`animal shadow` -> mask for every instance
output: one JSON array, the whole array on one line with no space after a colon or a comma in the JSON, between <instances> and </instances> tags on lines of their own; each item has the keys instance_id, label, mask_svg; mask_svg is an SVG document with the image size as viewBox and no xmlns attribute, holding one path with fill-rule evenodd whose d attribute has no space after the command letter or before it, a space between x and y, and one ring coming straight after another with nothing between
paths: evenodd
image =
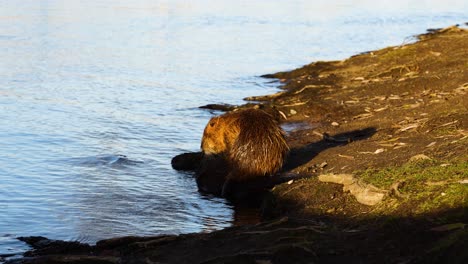
<instances>
[{"instance_id":1,"label":"animal shadow","mask_svg":"<svg viewBox=\"0 0 468 264\"><path fill-rule=\"evenodd\" d=\"M299 148L295 148L291 149L289 155L283 168L283 172L291 170L301 166L307 163L311 160L321 152L329 148L337 147L346 145L354 141L363 140L367 139L371 137L375 134L377 130L372 127L368 128L350 131L332 136L330 136L324 132L322 140L303 146Z\"/></svg>"}]
</instances>

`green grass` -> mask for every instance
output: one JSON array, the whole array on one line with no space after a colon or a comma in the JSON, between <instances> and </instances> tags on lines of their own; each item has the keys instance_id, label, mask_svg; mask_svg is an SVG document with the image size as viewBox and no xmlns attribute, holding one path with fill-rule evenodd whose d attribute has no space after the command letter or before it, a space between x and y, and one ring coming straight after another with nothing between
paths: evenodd
<instances>
[{"instance_id":1,"label":"green grass","mask_svg":"<svg viewBox=\"0 0 468 264\"><path fill-rule=\"evenodd\" d=\"M420 161L410 162L399 167L392 167L376 170L369 169L364 171L356 172L357 176L366 182L381 188L388 189L396 182L400 182L398 189L406 198L399 198L397 204L390 211L401 209L402 207L411 208L411 213L419 214L441 210L446 210L454 208L468 208L468 184L459 182L468 178L468 161L460 161L444 162L433 160L418 160Z\"/></svg>"},{"instance_id":2,"label":"green grass","mask_svg":"<svg viewBox=\"0 0 468 264\"><path fill-rule=\"evenodd\" d=\"M394 183L399 181L405 183L405 188L402 190L412 191L411 185L425 184L429 182L450 181L455 181L464 179L468 179L468 161L448 162L443 162L432 160L419 160L421 161L410 162L398 167L390 167L382 169L371 169L356 172L356 174L359 178L380 188L389 188Z\"/></svg>"},{"instance_id":3,"label":"green grass","mask_svg":"<svg viewBox=\"0 0 468 264\"><path fill-rule=\"evenodd\" d=\"M417 201L416 213L422 213L437 210L442 208L445 210L460 207L467 207L468 199L467 201L468 193L468 186L465 184L449 184L439 188L435 188L435 191L433 190L424 189L419 192L419 198Z\"/></svg>"}]
</instances>

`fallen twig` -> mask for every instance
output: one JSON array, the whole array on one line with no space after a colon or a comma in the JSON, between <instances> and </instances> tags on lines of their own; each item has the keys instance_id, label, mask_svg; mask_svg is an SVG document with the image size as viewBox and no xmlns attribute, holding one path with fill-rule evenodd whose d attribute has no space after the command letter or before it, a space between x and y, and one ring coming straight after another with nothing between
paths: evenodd
<instances>
[{"instance_id":1,"label":"fallen twig","mask_svg":"<svg viewBox=\"0 0 468 264\"><path fill-rule=\"evenodd\" d=\"M243 100L248 101L267 101L276 98L285 94L286 92L287 91L282 91L270 95L256 96L252 96L244 98Z\"/></svg>"},{"instance_id":2,"label":"fallen twig","mask_svg":"<svg viewBox=\"0 0 468 264\"><path fill-rule=\"evenodd\" d=\"M328 87L332 87L329 85L307 85L305 86L299 90L293 93L294 94L298 94L302 92L307 89L313 88Z\"/></svg>"}]
</instances>

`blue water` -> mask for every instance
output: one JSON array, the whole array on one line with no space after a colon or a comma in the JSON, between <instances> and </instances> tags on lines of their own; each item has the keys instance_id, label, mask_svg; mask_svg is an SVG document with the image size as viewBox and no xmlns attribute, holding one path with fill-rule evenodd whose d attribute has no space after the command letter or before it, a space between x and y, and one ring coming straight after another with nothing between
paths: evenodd
<instances>
[{"instance_id":1,"label":"blue water","mask_svg":"<svg viewBox=\"0 0 468 264\"><path fill-rule=\"evenodd\" d=\"M275 92L277 84L256 76L263 74L292 69L317 60L343 59L353 54L415 40L410 37L431 28L443 27L468 21L468 2L460 0L434 1L321 1L222 1L119 1L111 0L75 1L0 1L0 254L21 252L28 248L14 237L40 235L56 239L77 240L92 243L100 239L126 235L173 234L216 230L234 224L233 208L222 199L200 195L191 175L174 171L170 165L171 158L179 153L198 150L203 127L213 113L196 108L209 103L242 103L242 97Z\"/></svg>"}]
</instances>

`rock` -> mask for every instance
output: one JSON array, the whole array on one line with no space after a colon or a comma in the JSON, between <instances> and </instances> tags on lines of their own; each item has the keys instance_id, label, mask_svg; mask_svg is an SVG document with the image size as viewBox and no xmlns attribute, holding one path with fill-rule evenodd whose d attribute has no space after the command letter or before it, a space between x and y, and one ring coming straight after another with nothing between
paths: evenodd
<instances>
[{"instance_id":1,"label":"rock","mask_svg":"<svg viewBox=\"0 0 468 264\"><path fill-rule=\"evenodd\" d=\"M319 180L323 182L330 182L344 185L348 185L354 183L355 180L353 175L349 174L321 174L323 175L319 175Z\"/></svg>"},{"instance_id":2,"label":"rock","mask_svg":"<svg viewBox=\"0 0 468 264\"><path fill-rule=\"evenodd\" d=\"M323 182L329 182L341 184L343 185L343 191L348 191L354 196L359 203L371 206L375 205L381 202L385 196L387 192L369 184L366 184L354 178L354 176L350 174L324 174L319 176L319 180Z\"/></svg>"},{"instance_id":3,"label":"rock","mask_svg":"<svg viewBox=\"0 0 468 264\"><path fill-rule=\"evenodd\" d=\"M432 160L431 158L423 154L417 154L419 155L412 156L409 160L409 162L416 162L424 160Z\"/></svg>"},{"instance_id":4,"label":"rock","mask_svg":"<svg viewBox=\"0 0 468 264\"><path fill-rule=\"evenodd\" d=\"M348 191L355 196L356 199L359 203L371 206L375 205L381 202L384 197L386 193L386 192L383 191L374 186L367 184L366 184L359 182L355 182L355 183L348 185L343 186L343 191Z\"/></svg>"},{"instance_id":5,"label":"rock","mask_svg":"<svg viewBox=\"0 0 468 264\"><path fill-rule=\"evenodd\" d=\"M385 151L385 149L381 148L382 149L378 149L373 153L375 154L377 154L381 153Z\"/></svg>"},{"instance_id":6,"label":"rock","mask_svg":"<svg viewBox=\"0 0 468 264\"><path fill-rule=\"evenodd\" d=\"M329 164L325 161L321 163L318 167L321 169L325 168L325 167Z\"/></svg>"}]
</instances>

